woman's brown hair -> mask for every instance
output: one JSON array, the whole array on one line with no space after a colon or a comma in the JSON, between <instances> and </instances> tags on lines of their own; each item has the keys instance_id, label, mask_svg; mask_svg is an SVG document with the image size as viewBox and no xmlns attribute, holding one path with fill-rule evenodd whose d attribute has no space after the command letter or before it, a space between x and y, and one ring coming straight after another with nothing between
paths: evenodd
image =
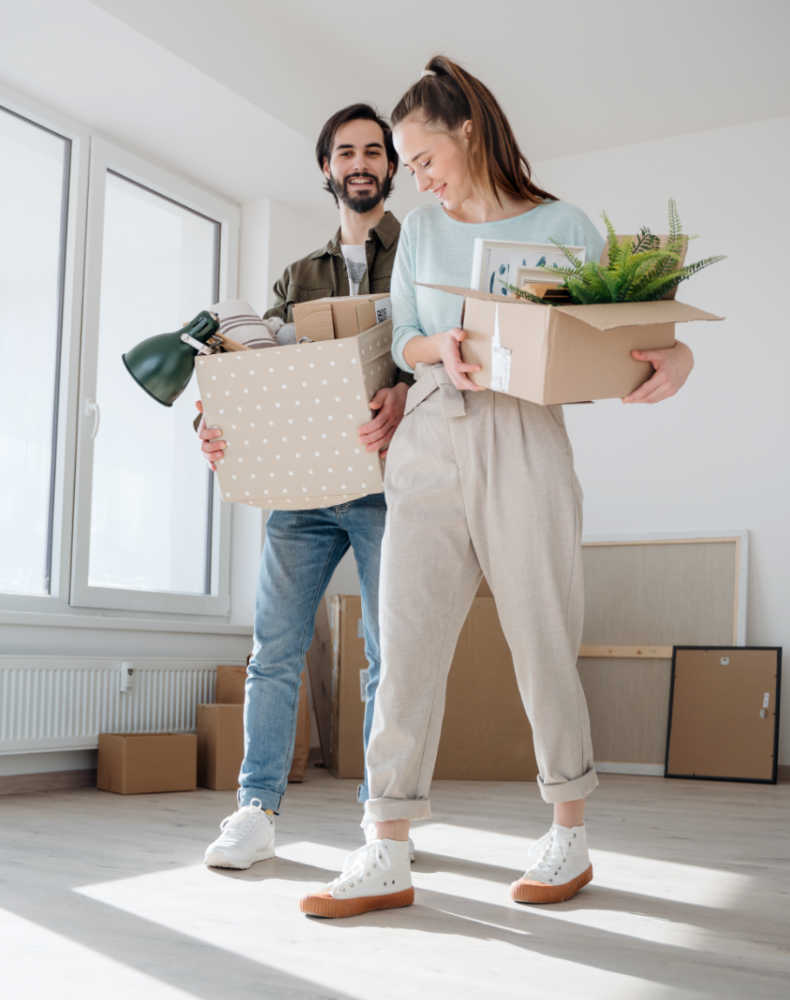
<instances>
[{"instance_id":1,"label":"woman's brown hair","mask_svg":"<svg viewBox=\"0 0 790 1000\"><path fill-rule=\"evenodd\" d=\"M475 182L492 190L499 203L502 192L515 198L528 201L557 200L555 196L539 188L532 182L530 164L520 149L505 114L491 92L482 82L445 56L437 55L430 59L421 78L407 90L390 115L393 128L413 112L420 112L427 124L438 122L450 132L470 120L469 166Z\"/></svg>"}]
</instances>

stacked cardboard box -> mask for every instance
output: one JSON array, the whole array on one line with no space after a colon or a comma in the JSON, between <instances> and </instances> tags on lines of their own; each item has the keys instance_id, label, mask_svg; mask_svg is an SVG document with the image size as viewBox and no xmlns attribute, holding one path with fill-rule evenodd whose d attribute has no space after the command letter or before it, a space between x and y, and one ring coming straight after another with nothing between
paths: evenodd
<instances>
[{"instance_id":1,"label":"stacked cardboard box","mask_svg":"<svg viewBox=\"0 0 790 1000\"><path fill-rule=\"evenodd\" d=\"M246 666L218 666L214 703L199 705L197 709L198 784L207 788L228 790L237 788L239 772L244 752L244 730L243 723L246 671ZM303 674L299 695L296 738L291 769L288 778L289 782L303 782L309 754L310 727L305 675Z\"/></svg>"},{"instance_id":2,"label":"stacked cardboard box","mask_svg":"<svg viewBox=\"0 0 790 1000\"><path fill-rule=\"evenodd\" d=\"M532 780L537 773L530 726L523 710L514 675L511 656L500 625L492 596L476 596L457 646L448 681L445 715L435 774L436 778L506 780ZM328 766L336 777L359 778L363 773L362 728L367 667L361 625L361 606L359 596L335 596L329 599L331 695L329 707ZM491 593L483 582L480 593ZM319 656L320 648L314 644L313 653ZM318 663L310 665L317 671Z\"/></svg>"}]
</instances>

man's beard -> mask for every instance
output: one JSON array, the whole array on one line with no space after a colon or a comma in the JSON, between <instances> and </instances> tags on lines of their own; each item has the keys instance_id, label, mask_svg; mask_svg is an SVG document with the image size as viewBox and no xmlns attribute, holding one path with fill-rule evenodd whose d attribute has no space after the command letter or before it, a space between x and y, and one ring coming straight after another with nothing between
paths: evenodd
<instances>
[{"instance_id":1,"label":"man's beard","mask_svg":"<svg viewBox=\"0 0 790 1000\"><path fill-rule=\"evenodd\" d=\"M342 183L330 174L329 185L335 196L352 210L360 214L368 213L388 196L391 185L391 179L386 177L382 186L378 178L369 173L357 173L346 177ZM371 194L363 194L355 193L354 189L350 187L350 180L364 177L371 182L374 189Z\"/></svg>"}]
</instances>

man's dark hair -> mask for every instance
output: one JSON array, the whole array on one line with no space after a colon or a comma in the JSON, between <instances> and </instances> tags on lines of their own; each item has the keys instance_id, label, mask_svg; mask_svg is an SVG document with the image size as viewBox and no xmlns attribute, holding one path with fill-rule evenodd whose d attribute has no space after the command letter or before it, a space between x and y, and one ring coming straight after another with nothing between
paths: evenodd
<instances>
[{"instance_id":1,"label":"man's dark hair","mask_svg":"<svg viewBox=\"0 0 790 1000\"><path fill-rule=\"evenodd\" d=\"M324 161L330 162L336 132L343 125L351 121L362 119L376 122L382 130L388 163L393 166L393 178L398 166L398 156L393 145L391 129L388 123L370 105L363 103L356 103L338 111L330 117L324 125L317 139L315 151L319 168L323 171ZM327 178L323 189L331 193L337 205L338 199ZM393 191L392 178L386 188L385 198Z\"/></svg>"}]
</instances>

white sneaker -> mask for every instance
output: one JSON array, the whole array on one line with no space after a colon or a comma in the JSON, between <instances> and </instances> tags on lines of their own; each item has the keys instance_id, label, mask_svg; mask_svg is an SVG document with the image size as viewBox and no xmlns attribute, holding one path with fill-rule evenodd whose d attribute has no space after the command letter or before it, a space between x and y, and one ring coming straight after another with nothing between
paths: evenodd
<instances>
[{"instance_id":1,"label":"white sneaker","mask_svg":"<svg viewBox=\"0 0 790 1000\"><path fill-rule=\"evenodd\" d=\"M263 810L261 801L255 797L247 806L241 807L234 813L222 820L220 825L221 833L207 848L204 858L204 864L211 867L219 867L239 869L247 869L255 862L271 858L275 855L275 829L274 818Z\"/></svg>"},{"instance_id":2,"label":"white sneaker","mask_svg":"<svg viewBox=\"0 0 790 1000\"><path fill-rule=\"evenodd\" d=\"M346 858L342 873L322 891L305 896L300 902L300 908L303 913L314 916L332 918L353 916L370 911L411 905L414 900L414 891L411 882L407 842L392 840L372 840Z\"/></svg>"},{"instance_id":3,"label":"white sneaker","mask_svg":"<svg viewBox=\"0 0 790 1000\"><path fill-rule=\"evenodd\" d=\"M511 885L510 895L514 901L524 903L545 903L560 902L571 898L593 878L593 871L588 852L585 826L569 828L554 824L547 833L530 848L528 866L523 876Z\"/></svg>"},{"instance_id":4,"label":"white sneaker","mask_svg":"<svg viewBox=\"0 0 790 1000\"><path fill-rule=\"evenodd\" d=\"M372 822L362 824L366 844L376 840L376 824ZM409 862L414 863L416 859L416 851L414 842L410 836L408 839L408 848Z\"/></svg>"}]
</instances>

